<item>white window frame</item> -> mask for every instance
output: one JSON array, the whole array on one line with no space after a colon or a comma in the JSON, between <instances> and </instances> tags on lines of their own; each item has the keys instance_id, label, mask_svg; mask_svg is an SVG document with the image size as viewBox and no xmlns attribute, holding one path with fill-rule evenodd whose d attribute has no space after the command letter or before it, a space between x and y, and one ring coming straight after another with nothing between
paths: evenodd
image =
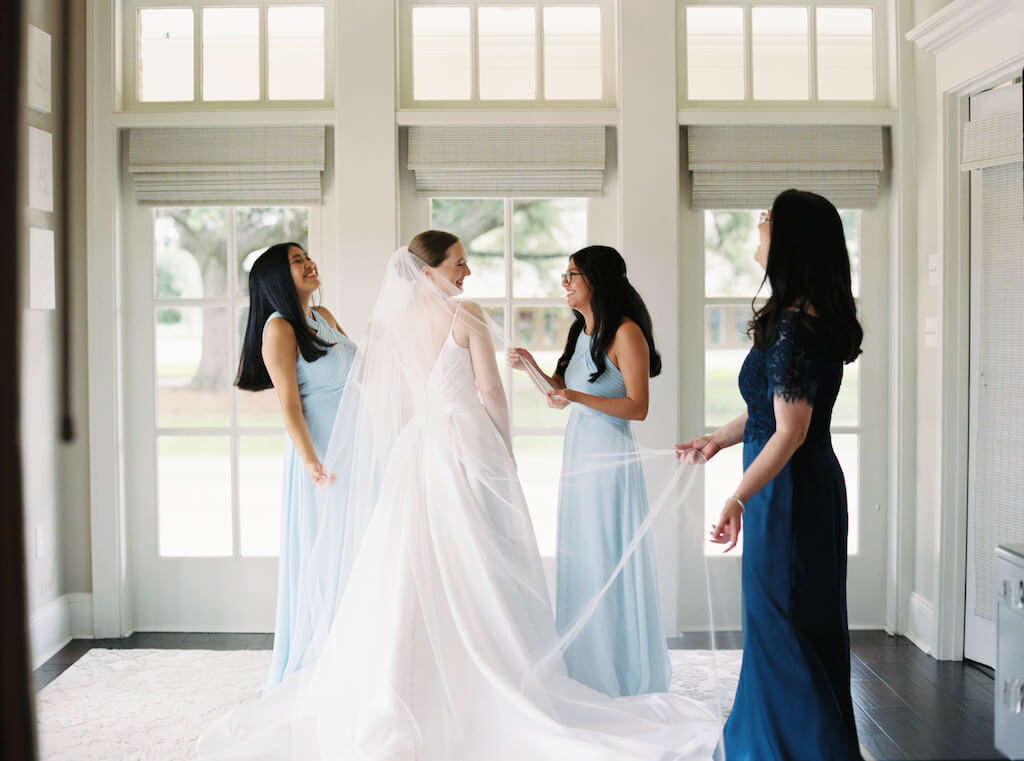
<instances>
[{"instance_id":1,"label":"white window frame","mask_svg":"<svg viewBox=\"0 0 1024 761\"><path fill-rule=\"evenodd\" d=\"M332 108L334 100L335 42L335 8L332 0L218 0L211 2L180 0L123 0L120 18L120 78L120 110L135 112L214 111L290 110ZM259 12L259 97L253 100L209 101L202 100L202 10L221 8L256 8ZM324 98L317 100L271 100L268 96L269 66L269 51L268 8L288 6L306 7L317 6L324 8ZM193 11L194 36L193 55L193 99L188 101L147 102L138 99L138 71L137 20L139 11L148 9L188 9Z\"/></svg>"},{"instance_id":2,"label":"white window frame","mask_svg":"<svg viewBox=\"0 0 1024 761\"><path fill-rule=\"evenodd\" d=\"M443 109L528 109L549 108L558 109L611 108L616 105L617 81L617 34L614 0L508 0L496 2L492 0L399 0L397 60L399 103L401 109L420 110ZM412 30L412 8L429 6L470 8L471 88L469 99L456 100L416 100L413 95ZM544 98L544 41L542 17L544 7L601 7L602 96L598 99L554 100ZM536 98L528 100L481 100L479 96L479 40L477 30L478 9L484 7L509 8L531 7L536 9Z\"/></svg>"},{"instance_id":3,"label":"white window frame","mask_svg":"<svg viewBox=\"0 0 1024 761\"><path fill-rule=\"evenodd\" d=\"M758 108L776 109L782 107L820 111L838 111L886 109L890 107L888 46L889 10L887 0L766 0L678 0L677 7L677 80L680 109L706 109L739 110ZM873 12L873 40L875 97L871 100L820 100L817 91L817 64L816 9L821 8L871 8ZM743 100L690 100L688 96L687 60L688 46L686 21L688 7L741 7L743 12L744 96ZM808 8L808 98L799 100L763 100L753 98L753 74L751 8L756 7Z\"/></svg>"},{"instance_id":4,"label":"white window frame","mask_svg":"<svg viewBox=\"0 0 1024 761\"><path fill-rule=\"evenodd\" d=\"M246 436L285 436L285 426L243 426L239 424L238 394L243 392L232 384L229 388L229 413L226 425L196 426L161 425L159 405L159 377L156 362L158 312L162 309L177 308L224 309L228 313L227 326L232 357L240 356L241 340L238 334L238 317L240 310L248 305L249 297L241 294L238 286L236 213L238 209L253 206L272 208L303 208L307 210L307 225L310 250L319 250L319 245L313 246L320 224L320 205L259 203L245 205L195 204L184 206L158 206L145 209L151 216L160 208L220 208L226 211L225 243L227 292L221 296L161 298L150 288L154 357L153 368L152 443L153 473L159 474L159 440L163 437L227 437L229 441L229 459L231 494L232 547L230 553L215 556L161 553L159 549L160 501L159 476L155 482L153 498L156 508L158 539L157 555L161 558L219 558L234 559L268 557L264 555L243 555L241 548L240 459L241 439ZM150 284L156 284L157 268L156 251L151 238L150 245ZM153 215L149 229L153 229Z\"/></svg>"}]
</instances>

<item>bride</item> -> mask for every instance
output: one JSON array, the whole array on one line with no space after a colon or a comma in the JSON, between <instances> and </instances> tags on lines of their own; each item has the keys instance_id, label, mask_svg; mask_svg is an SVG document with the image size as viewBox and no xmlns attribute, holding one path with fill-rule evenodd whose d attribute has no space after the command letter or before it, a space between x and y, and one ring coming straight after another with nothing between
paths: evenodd
<instances>
[{"instance_id":1,"label":"bride","mask_svg":"<svg viewBox=\"0 0 1024 761\"><path fill-rule=\"evenodd\" d=\"M313 600L316 659L270 694L244 704L212 725L199 740L199 757L212 760L375 761L679 761L710 758L720 735L720 723L707 707L683 697L664 693L613 699L570 679L566 674L535 536L512 456L508 415L489 320L480 306L461 298L462 284L470 272L464 245L449 233L426 231L391 256L371 320L337 416L324 468L346 475L321 491L322 531L344 536L338 598ZM300 571L315 581L322 569L339 567L315 547Z\"/></svg>"}]
</instances>

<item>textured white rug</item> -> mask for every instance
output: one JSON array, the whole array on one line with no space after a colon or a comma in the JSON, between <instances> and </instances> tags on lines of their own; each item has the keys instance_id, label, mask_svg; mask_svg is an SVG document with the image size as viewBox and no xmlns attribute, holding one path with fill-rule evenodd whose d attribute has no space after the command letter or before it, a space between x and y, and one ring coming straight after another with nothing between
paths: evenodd
<instances>
[{"instance_id":1,"label":"textured white rug","mask_svg":"<svg viewBox=\"0 0 1024 761\"><path fill-rule=\"evenodd\" d=\"M92 649L40 692L36 700L42 761L186 761L194 757L193 747L202 728L237 704L257 693L271 661L269 651L208 651L200 650ZM711 703L717 699L725 718L731 703L739 672L742 651L679 650L670 652L673 666L671 691Z\"/></svg>"}]
</instances>

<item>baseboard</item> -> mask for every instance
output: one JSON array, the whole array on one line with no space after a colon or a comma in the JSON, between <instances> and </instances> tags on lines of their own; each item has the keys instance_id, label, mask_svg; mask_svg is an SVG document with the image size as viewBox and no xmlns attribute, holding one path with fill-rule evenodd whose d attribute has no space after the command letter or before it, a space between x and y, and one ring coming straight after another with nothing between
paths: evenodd
<instances>
[{"instance_id":1,"label":"baseboard","mask_svg":"<svg viewBox=\"0 0 1024 761\"><path fill-rule=\"evenodd\" d=\"M933 655L936 629L932 603L922 597L914 591L910 597L908 624L906 628L905 635L911 642L928 655Z\"/></svg>"},{"instance_id":2,"label":"baseboard","mask_svg":"<svg viewBox=\"0 0 1024 761\"><path fill-rule=\"evenodd\" d=\"M35 610L30 617L30 636L33 670L46 662L74 637L90 639L93 635L93 622L92 595L87 593L68 593L57 598Z\"/></svg>"}]
</instances>

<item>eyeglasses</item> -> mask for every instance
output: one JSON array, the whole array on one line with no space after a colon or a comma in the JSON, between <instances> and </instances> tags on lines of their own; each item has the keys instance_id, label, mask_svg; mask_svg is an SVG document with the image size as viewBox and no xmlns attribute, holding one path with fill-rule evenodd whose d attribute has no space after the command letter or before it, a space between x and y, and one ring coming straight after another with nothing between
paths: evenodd
<instances>
[{"instance_id":1,"label":"eyeglasses","mask_svg":"<svg viewBox=\"0 0 1024 761\"><path fill-rule=\"evenodd\" d=\"M760 213L758 225L771 222L771 216L769 211L763 211Z\"/></svg>"},{"instance_id":2,"label":"eyeglasses","mask_svg":"<svg viewBox=\"0 0 1024 761\"><path fill-rule=\"evenodd\" d=\"M570 270L561 274L561 282L564 284L571 285L572 279L575 276L580 276L583 274L578 271L574 271Z\"/></svg>"}]
</instances>

